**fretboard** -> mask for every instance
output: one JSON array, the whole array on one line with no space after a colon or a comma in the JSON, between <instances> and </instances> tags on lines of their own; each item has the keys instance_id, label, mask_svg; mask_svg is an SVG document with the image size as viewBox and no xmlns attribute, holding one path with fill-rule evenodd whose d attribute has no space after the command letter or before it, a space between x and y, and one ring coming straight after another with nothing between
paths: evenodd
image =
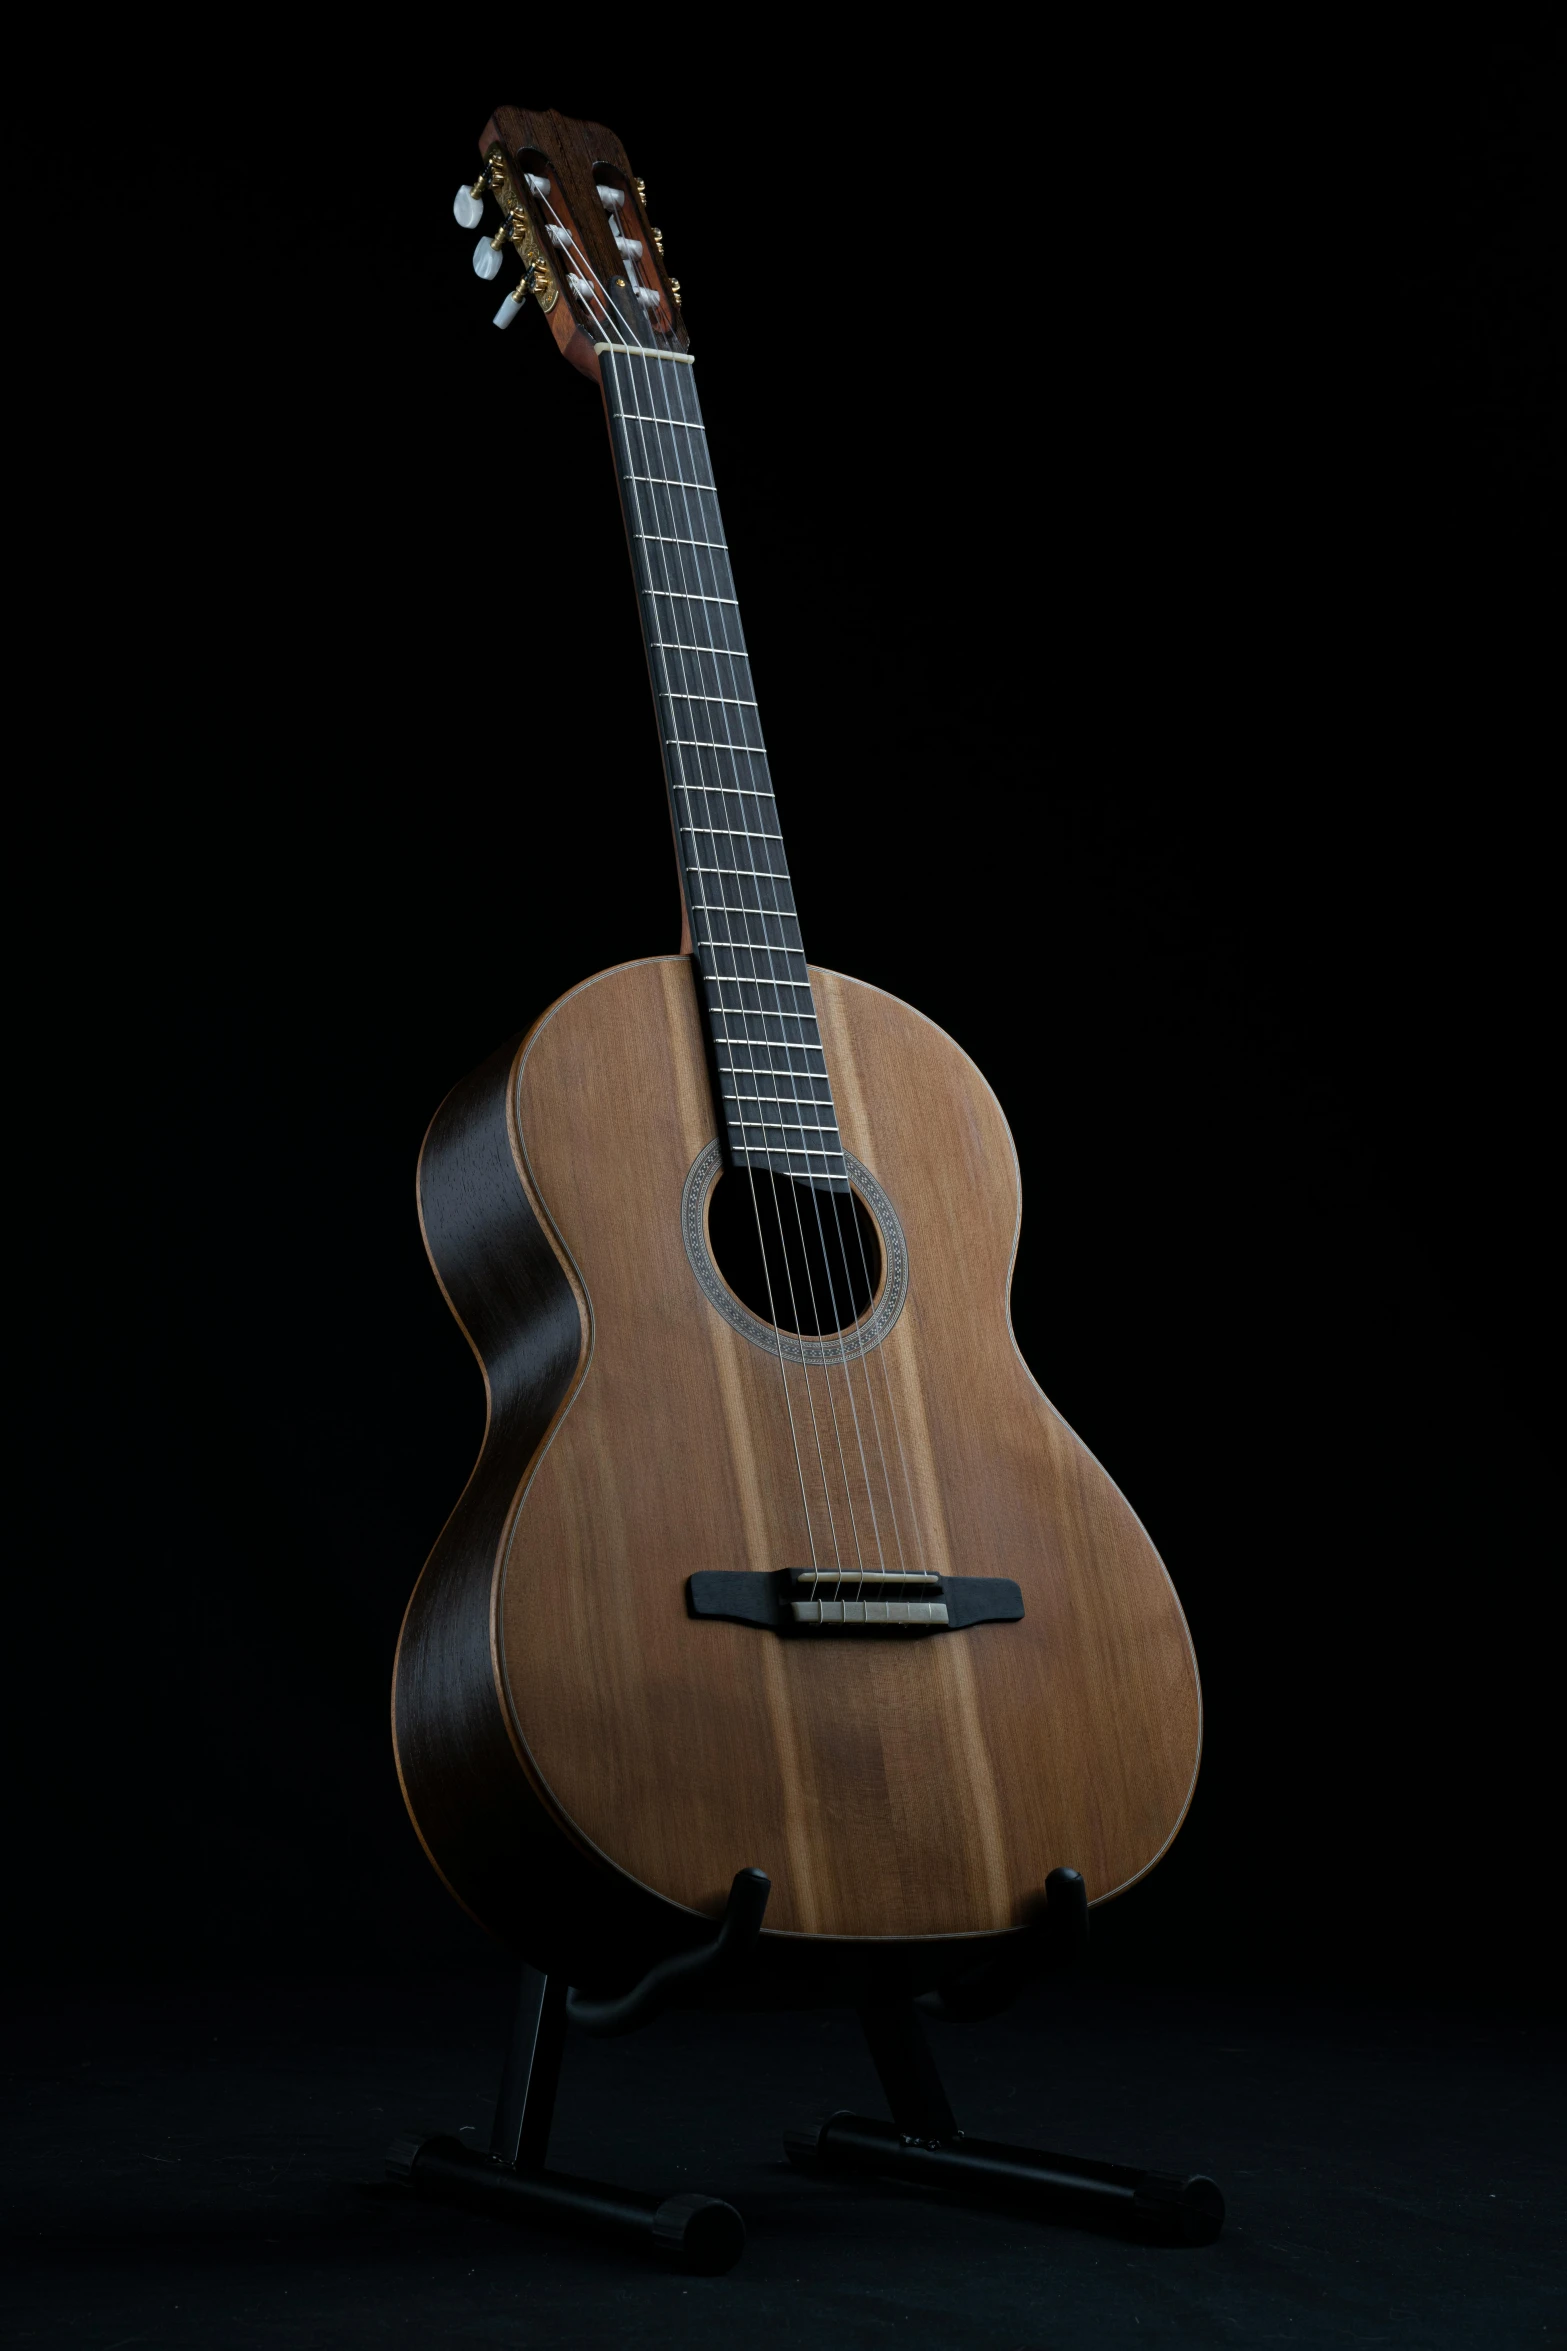
<instances>
[{"instance_id":1,"label":"fretboard","mask_svg":"<svg viewBox=\"0 0 1567 2351\"><path fill-rule=\"evenodd\" d=\"M847 1178L692 366L686 359L600 346L603 381L657 707L690 928L712 1042L725 1140L731 1162L847 1189Z\"/></svg>"}]
</instances>

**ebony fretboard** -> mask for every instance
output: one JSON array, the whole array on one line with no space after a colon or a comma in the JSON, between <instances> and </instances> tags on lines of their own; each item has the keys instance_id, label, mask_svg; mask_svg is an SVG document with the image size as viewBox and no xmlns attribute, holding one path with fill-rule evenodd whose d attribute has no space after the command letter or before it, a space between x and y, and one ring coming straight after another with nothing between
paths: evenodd
<instances>
[{"instance_id":1,"label":"ebony fretboard","mask_svg":"<svg viewBox=\"0 0 1567 2351\"><path fill-rule=\"evenodd\" d=\"M655 693L687 907L717 1069L726 1142L732 1162L847 1189L846 1173L695 383L689 360L600 346L606 400Z\"/></svg>"}]
</instances>

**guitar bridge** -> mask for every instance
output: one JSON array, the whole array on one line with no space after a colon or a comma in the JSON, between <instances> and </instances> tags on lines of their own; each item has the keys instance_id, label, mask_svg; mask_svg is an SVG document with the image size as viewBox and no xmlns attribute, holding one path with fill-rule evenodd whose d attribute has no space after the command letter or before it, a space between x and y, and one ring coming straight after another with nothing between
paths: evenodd
<instances>
[{"instance_id":1,"label":"guitar bridge","mask_svg":"<svg viewBox=\"0 0 1567 2351\"><path fill-rule=\"evenodd\" d=\"M971 1577L944 1577L932 1571L873 1570L857 1571L798 1568L760 1574L736 1571L701 1571L687 1579L687 1607L691 1617L718 1619L790 1635L797 1633L918 1634L961 1630L977 1624L1018 1621L1024 1614L1021 1592L1015 1580Z\"/></svg>"}]
</instances>

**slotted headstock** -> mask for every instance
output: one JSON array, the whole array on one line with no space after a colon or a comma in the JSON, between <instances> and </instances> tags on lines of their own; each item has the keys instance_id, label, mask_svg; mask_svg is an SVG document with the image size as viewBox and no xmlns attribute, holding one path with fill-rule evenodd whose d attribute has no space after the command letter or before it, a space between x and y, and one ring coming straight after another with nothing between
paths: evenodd
<instances>
[{"instance_id":1,"label":"slotted headstock","mask_svg":"<svg viewBox=\"0 0 1567 2351\"><path fill-rule=\"evenodd\" d=\"M454 210L461 225L495 227L477 246L473 263L480 277L499 277L505 252L515 253L522 274L503 299L494 323L507 326L531 298L537 302L562 353L586 375L599 379L598 348L612 342L672 353L688 350L678 282L666 273L660 232L648 221L643 185L633 174L620 140L604 127L555 114L502 106L486 125L479 142L484 167L471 189L459 191ZM487 195L500 211L497 225L484 203Z\"/></svg>"}]
</instances>

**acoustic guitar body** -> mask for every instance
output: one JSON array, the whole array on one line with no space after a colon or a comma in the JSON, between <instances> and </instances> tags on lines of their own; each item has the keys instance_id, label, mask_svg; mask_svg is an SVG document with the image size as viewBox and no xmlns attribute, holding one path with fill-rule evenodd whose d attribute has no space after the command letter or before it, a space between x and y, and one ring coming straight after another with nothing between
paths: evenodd
<instances>
[{"instance_id":1,"label":"acoustic guitar body","mask_svg":"<svg viewBox=\"0 0 1567 2351\"><path fill-rule=\"evenodd\" d=\"M394 1682L394 1733L404 1796L431 1861L469 1912L536 1965L608 1989L711 1931L737 1869L759 1866L773 1882L753 1997L808 2000L930 1984L1001 1947L1061 1864L1082 1871L1091 1903L1118 1894L1154 1865L1189 1804L1200 1744L1199 1678L1171 1581L1131 1507L1029 1376L1011 1334L1008 1291L1021 1211L1016 1159L1001 1108L975 1066L937 1026L880 990L813 967L809 976L844 1152L872 1234L874 1296L842 1340L789 1339L735 1298L714 1263L708 1225L719 1185L744 1182L720 1153L698 971L680 954L627 964L583 983L448 1098L430 1127L418 1174L422 1222L436 1276L483 1369L490 1407L480 1460L419 1581L402 1632ZM944 1579L1010 1579L1022 1614L943 1630L801 1630L692 1614L691 1577L862 1567L879 1559Z\"/></svg>"}]
</instances>

